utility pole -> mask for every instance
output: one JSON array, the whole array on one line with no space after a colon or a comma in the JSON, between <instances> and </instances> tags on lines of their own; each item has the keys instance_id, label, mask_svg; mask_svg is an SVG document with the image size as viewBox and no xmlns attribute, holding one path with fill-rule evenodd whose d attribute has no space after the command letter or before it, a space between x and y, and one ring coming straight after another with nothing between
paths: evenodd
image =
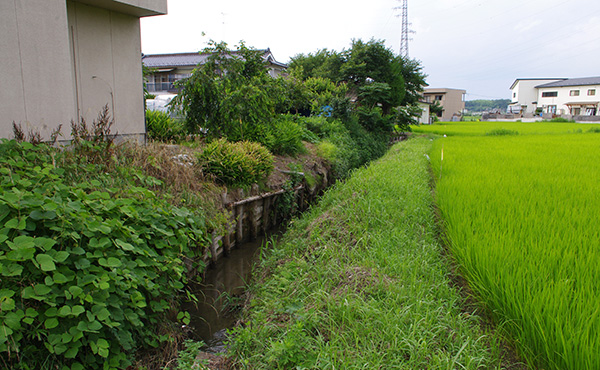
<instances>
[{"instance_id":1,"label":"utility pole","mask_svg":"<svg viewBox=\"0 0 600 370\"><path fill-rule=\"evenodd\" d=\"M400 16L402 20L400 50L399 54L404 58L408 58L409 53L408 50L408 43L409 39L408 34L413 31L409 31L408 27L409 25L408 19L408 0L396 0L401 2L401 6L393 9L401 9L401 14Z\"/></svg>"}]
</instances>

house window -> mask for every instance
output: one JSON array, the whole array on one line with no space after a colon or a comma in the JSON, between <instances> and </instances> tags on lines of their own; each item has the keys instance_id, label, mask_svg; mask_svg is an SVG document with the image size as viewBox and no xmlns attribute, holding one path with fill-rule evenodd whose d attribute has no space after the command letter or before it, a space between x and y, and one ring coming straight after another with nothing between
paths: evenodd
<instances>
[{"instance_id":1,"label":"house window","mask_svg":"<svg viewBox=\"0 0 600 370\"><path fill-rule=\"evenodd\" d=\"M513 93L513 98L516 98L516 92Z\"/></svg>"},{"instance_id":2,"label":"house window","mask_svg":"<svg viewBox=\"0 0 600 370\"><path fill-rule=\"evenodd\" d=\"M547 92L543 92L542 94L542 97L556 97L558 96L558 92L556 91L551 91Z\"/></svg>"},{"instance_id":3,"label":"house window","mask_svg":"<svg viewBox=\"0 0 600 370\"><path fill-rule=\"evenodd\" d=\"M435 100L437 101L441 101L443 99L443 95L435 95Z\"/></svg>"},{"instance_id":4,"label":"house window","mask_svg":"<svg viewBox=\"0 0 600 370\"><path fill-rule=\"evenodd\" d=\"M548 113L556 114L557 108L557 106L555 105L549 105L548 108Z\"/></svg>"},{"instance_id":5,"label":"house window","mask_svg":"<svg viewBox=\"0 0 600 370\"><path fill-rule=\"evenodd\" d=\"M580 90L570 90L570 96L579 96L580 94Z\"/></svg>"},{"instance_id":6,"label":"house window","mask_svg":"<svg viewBox=\"0 0 600 370\"><path fill-rule=\"evenodd\" d=\"M596 94L596 89L588 89L587 95L590 96L595 96Z\"/></svg>"},{"instance_id":7,"label":"house window","mask_svg":"<svg viewBox=\"0 0 600 370\"><path fill-rule=\"evenodd\" d=\"M581 108L573 108L572 111L572 115L580 115L581 113Z\"/></svg>"}]
</instances>

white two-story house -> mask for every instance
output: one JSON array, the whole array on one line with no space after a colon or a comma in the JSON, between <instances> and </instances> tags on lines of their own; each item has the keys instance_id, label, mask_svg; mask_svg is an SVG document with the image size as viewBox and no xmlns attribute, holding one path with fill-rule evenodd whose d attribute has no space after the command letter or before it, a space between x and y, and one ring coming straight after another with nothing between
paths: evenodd
<instances>
[{"instance_id":1,"label":"white two-story house","mask_svg":"<svg viewBox=\"0 0 600 370\"><path fill-rule=\"evenodd\" d=\"M584 116L600 116L599 106L600 102L600 77L586 77L584 78L539 78L517 79L511 87L512 101L508 108L508 113L520 114L523 116L540 114L546 117L555 115Z\"/></svg>"},{"instance_id":2,"label":"white two-story house","mask_svg":"<svg viewBox=\"0 0 600 370\"><path fill-rule=\"evenodd\" d=\"M535 114L537 108L538 92L535 86L565 80L565 78L520 78L515 80L511 87L511 102L508 107L508 113L520 114L525 115L529 114L531 115Z\"/></svg>"},{"instance_id":3,"label":"white two-story house","mask_svg":"<svg viewBox=\"0 0 600 370\"><path fill-rule=\"evenodd\" d=\"M600 92L600 77L590 77L586 78L579 78L569 79L543 84L536 87L538 91L538 102L537 106L543 110L541 112L556 115L589 116L595 116L599 114Z\"/></svg>"}]
</instances>

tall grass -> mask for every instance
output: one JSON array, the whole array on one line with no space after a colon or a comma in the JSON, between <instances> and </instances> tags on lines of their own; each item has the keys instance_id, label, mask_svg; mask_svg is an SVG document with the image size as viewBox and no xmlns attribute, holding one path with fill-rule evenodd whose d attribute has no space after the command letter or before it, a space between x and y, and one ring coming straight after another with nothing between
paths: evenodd
<instances>
[{"instance_id":1,"label":"tall grass","mask_svg":"<svg viewBox=\"0 0 600 370\"><path fill-rule=\"evenodd\" d=\"M436 192L451 250L472 287L521 350L529 363L546 369L600 369L600 249L600 232L598 178L600 171L600 154L598 136L592 133L564 135L529 135L490 137L450 137L437 140L431 155L438 180ZM440 161L443 147L443 166Z\"/></svg>"},{"instance_id":2,"label":"tall grass","mask_svg":"<svg viewBox=\"0 0 600 370\"><path fill-rule=\"evenodd\" d=\"M255 272L256 279L250 289L252 299L242 327L237 328L230 348L241 368L260 369L472 369L500 367L500 354L489 346L493 341L481 332L477 316L461 312L462 299L449 282L449 270L441 255L442 249L436 240L437 231L433 211L433 201L429 184L428 161L424 155L433 143L427 139L419 138L395 145L383 159L368 167L355 171L349 179L328 192L319 204L301 219L294 222L284 239L268 252Z\"/></svg>"},{"instance_id":3,"label":"tall grass","mask_svg":"<svg viewBox=\"0 0 600 370\"><path fill-rule=\"evenodd\" d=\"M503 130L517 132L521 135L526 134L554 134L577 133L585 132L593 128L600 128L600 125L563 122L488 122L440 122L433 125L427 125L411 126L413 133L423 133L454 136L462 136L485 135L491 132L497 132Z\"/></svg>"}]
</instances>

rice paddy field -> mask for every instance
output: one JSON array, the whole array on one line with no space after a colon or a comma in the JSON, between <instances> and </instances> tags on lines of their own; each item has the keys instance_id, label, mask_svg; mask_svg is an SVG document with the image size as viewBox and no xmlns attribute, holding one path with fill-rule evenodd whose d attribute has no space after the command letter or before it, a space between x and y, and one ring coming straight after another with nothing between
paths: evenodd
<instances>
[{"instance_id":1,"label":"rice paddy field","mask_svg":"<svg viewBox=\"0 0 600 370\"><path fill-rule=\"evenodd\" d=\"M520 122L442 122L432 125L427 125L413 126L411 130L415 133L421 133L454 136L467 136L480 135L495 136L509 133L516 134L556 134L579 133L600 130L600 125L594 124L586 124L563 122L547 122L534 122L530 123Z\"/></svg>"},{"instance_id":2,"label":"rice paddy field","mask_svg":"<svg viewBox=\"0 0 600 370\"><path fill-rule=\"evenodd\" d=\"M444 134L449 136L436 139L429 154L436 182L436 199L442 218L447 244L470 288L498 324L500 328L532 367L547 369L600 369L600 136L597 125L566 123L507 123L459 122L415 128L414 132Z\"/></svg>"}]
</instances>

